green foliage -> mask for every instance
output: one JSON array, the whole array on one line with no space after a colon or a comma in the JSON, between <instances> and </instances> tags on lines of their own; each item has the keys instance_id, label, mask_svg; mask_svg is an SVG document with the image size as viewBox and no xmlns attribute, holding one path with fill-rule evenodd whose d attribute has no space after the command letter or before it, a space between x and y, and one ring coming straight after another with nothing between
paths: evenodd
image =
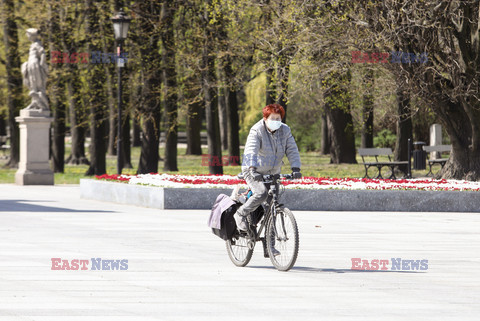
<instances>
[{"instance_id":1,"label":"green foliage","mask_svg":"<svg viewBox=\"0 0 480 321\"><path fill-rule=\"evenodd\" d=\"M396 139L396 135L393 133L388 129L384 129L377 133L377 134L374 138L374 147L383 148L388 148L388 147L393 149L395 147Z\"/></svg>"},{"instance_id":2,"label":"green foliage","mask_svg":"<svg viewBox=\"0 0 480 321\"><path fill-rule=\"evenodd\" d=\"M323 102L322 104L323 93L320 87L320 81L307 83L300 77L302 69L306 67L303 63L301 66L293 65L291 71L292 79L290 83L290 90L293 93L287 106L287 125L289 125L298 147L302 151L316 151L320 149L321 145L321 118L323 111ZM305 86L309 86L312 90L304 90Z\"/></svg>"},{"instance_id":3,"label":"green foliage","mask_svg":"<svg viewBox=\"0 0 480 321\"><path fill-rule=\"evenodd\" d=\"M307 152L311 152L320 150L321 144L321 122L315 122L307 126L301 126L297 124L291 126L292 133L296 141L298 147L300 151Z\"/></svg>"},{"instance_id":4,"label":"green foliage","mask_svg":"<svg viewBox=\"0 0 480 321\"><path fill-rule=\"evenodd\" d=\"M265 98L266 78L265 74L261 74L249 82L245 87L246 100L241 109L239 113L240 119L240 143L245 144L247 137L251 127L263 117L262 110L265 105Z\"/></svg>"}]
</instances>

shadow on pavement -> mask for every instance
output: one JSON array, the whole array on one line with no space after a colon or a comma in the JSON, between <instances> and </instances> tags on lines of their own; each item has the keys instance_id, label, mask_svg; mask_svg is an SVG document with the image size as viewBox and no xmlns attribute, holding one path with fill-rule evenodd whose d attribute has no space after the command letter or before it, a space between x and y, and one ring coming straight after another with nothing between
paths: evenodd
<instances>
[{"instance_id":1,"label":"shadow on pavement","mask_svg":"<svg viewBox=\"0 0 480 321\"><path fill-rule=\"evenodd\" d=\"M47 201L24 200L0 200L0 212L57 212L80 213L114 213L114 211L96 210L79 210L67 208L47 206L35 204L29 204L32 203L46 202Z\"/></svg>"},{"instance_id":2,"label":"shadow on pavement","mask_svg":"<svg viewBox=\"0 0 480 321\"><path fill-rule=\"evenodd\" d=\"M291 271L303 272L316 273L324 272L333 273L426 273L426 271L419 271L415 270L411 271L403 270L359 270L345 269L323 268L306 267L298 266L294 266ZM275 267L271 266L249 266L247 267L252 268L275 269Z\"/></svg>"}]
</instances>

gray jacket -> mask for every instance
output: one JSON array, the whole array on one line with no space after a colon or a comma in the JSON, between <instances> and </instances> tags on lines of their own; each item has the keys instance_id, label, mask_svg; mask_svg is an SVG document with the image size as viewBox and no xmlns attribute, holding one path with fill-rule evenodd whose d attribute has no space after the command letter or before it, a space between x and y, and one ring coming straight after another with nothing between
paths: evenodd
<instances>
[{"instance_id":1,"label":"gray jacket","mask_svg":"<svg viewBox=\"0 0 480 321\"><path fill-rule=\"evenodd\" d=\"M283 163L282 159L286 155L292 168L301 168L301 164L300 157L297 146L290 129L287 125L282 123L281 127L273 133L268 130L263 119L253 125L249 133L245 147L242 162L242 172L247 171L250 166L257 167L257 172L264 174L279 174Z\"/></svg>"}]
</instances>

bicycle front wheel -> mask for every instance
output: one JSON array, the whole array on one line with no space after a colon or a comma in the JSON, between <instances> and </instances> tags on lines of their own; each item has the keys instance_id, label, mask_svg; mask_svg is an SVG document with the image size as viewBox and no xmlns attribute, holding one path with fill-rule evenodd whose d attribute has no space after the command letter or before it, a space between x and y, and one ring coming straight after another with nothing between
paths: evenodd
<instances>
[{"instance_id":1,"label":"bicycle front wheel","mask_svg":"<svg viewBox=\"0 0 480 321\"><path fill-rule=\"evenodd\" d=\"M266 230L267 250L271 261L277 270L282 271L287 271L293 267L297 259L299 247L299 236L297 224L292 212L287 208L277 210L276 218L272 215L269 219Z\"/></svg>"},{"instance_id":2,"label":"bicycle front wheel","mask_svg":"<svg viewBox=\"0 0 480 321\"><path fill-rule=\"evenodd\" d=\"M248 240L243 236L237 236L239 237L234 237L226 241L226 246L229 257L236 266L243 267L247 265L251 259L253 252L253 246L249 244Z\"/></svg>"}]
</instances>

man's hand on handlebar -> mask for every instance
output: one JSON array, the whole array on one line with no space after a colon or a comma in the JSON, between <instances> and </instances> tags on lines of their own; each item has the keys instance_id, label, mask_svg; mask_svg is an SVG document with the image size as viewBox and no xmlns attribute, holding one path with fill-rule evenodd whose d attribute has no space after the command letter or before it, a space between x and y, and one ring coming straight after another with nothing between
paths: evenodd
<instances>
[{"instance_id":1,"label":"man's hand on handlebar","mask_svg":"<svg viewBox=\"0 0 480 321\"><path fill-rule=\"evenodd\" d=\"M302 178L302 175L300 171L300 168L292 168L292 178L294 179L298 179Z\"/></svg>"},{"instance_id":2,"label":"man's hand on handlebar","mask_svg":"<svg viewBox=\"0 0 480 321\"><path fill-rule=\"evenodd\" d=\"M250 175L252 175L253 179L258 182L259 182L263 180L263 175L257 172L256 173L256 168L254 167L250 167L249 170Z\"/></svg>"}]
</instances>

